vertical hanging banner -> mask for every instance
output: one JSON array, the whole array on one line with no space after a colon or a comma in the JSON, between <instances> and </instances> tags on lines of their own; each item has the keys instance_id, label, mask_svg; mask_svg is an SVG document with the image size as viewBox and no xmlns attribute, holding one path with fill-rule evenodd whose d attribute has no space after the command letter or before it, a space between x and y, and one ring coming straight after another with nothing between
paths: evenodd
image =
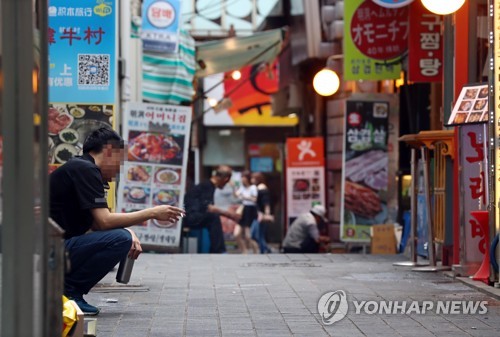
<instances>
[{"instance_id":1,"label":"vertical hanging banner","mask_svg":"<svg viewBox=\"0 0 500 337\"><path fill-rule=\"evenodd\" d=\"M408 57L408 80L414 82L438 82L442 81L443 71L443 37L441 31L442 16L432 13L426 9L420 1L415 1L410 6L411 14L409 18L410 30Z\"/></svg>"},{"instance_id":2,"label":"vertical hanging banner","mask_svg":"<svg viewBox=\"0 0 500 337\"><path fill-rule=\"evenodd\" d=\"M49 100L50 104L48 112L49 148L48 156L51 170L81 152L83 143L89 132L100 127L110 127L113 123L114 108L117 88L116 64L117 34L117 5L115 0L83 0L79 1L61 0L50 0L48 12L49 20L48 34L49 52Z\"/></svg>"},{"instance_id":3,"label":"vertical hanging banner","mask_svg":"<svg viewBox=\"0 0 500 337\"><path fill-rule=\"evenodd\" d=\"M286 169L287 209L288 225L297 217L301 214L308 211L316 204L321 204L325 206L325 193L324 184L325 178L324 167L325 163L324 152L324 139L319 137L312 138L288 138L286 144L287 148Z\"/></svg>"},{"instance_id":4,"label":"vertical hanging banner","mask_svg":"<svg viewBox=\"0 0 500 337\"><path fill-rule=\"evenodd\" d=\"M181 0L144 0L142 8L142 27L141 38L143 42L143 49L147 51L163 53L177 53L179 45L179 32L180 26L179 21L181 14Z\"/></svg>"},{"instance_id":5,"label":"vertical hanging banner","mask_svg":"<svg viewBox=\"0 0 500 337\"><path fill-rule=\"evenodd\" d=\"M341 212L341 237L343 241L370 242L370 226L385 223L388 217L387 200L388 174L388 135L389 113L390 106L388 101L372 101L353 99L348 99L346 103L346 114L344 146L342 199Z\"/></svg>"},{"instance_id":6,"label":"vertical hanging banner","mask_svg":"<svg viewBox=\"0 0 500 337\"><path fill-rule=\"evenodd\" d=\"M461 184L463 184L461 196L461 221L464 225L463 260L461 262L469 276L473 275L479 268L485 254L489 251L488 246L490 245L486 241L486 233L483 233L482 228L476 219L471 215L471 211L482 210L487 210L488 196L487 153L487 140L486 123L474 125L464 125L460 127L460 142L459 146L460 150Z\"/></svg>"},{"instance_id":7,"label":"vertical hanging banner","mask_svg":"<svg viewBox=\"0 0 500 337\"><path fill-rule=\"evenodd\" d=\"M349 80L372 80L395 79L400 77L401 63L407 48L409 30L408 21L408 6L397 8L388 8L382 7L372 1L358 0L344 1L345 10L344 43L344 79Z\"/></svg>"},{"instance_id":8,"label":"vertical hanging banner","mask_svg":"<svg viewBox=\"0 0 500 337\"><path fill-rule=\"evenodd\" d=\"M159 205L170 205L182 207L184 198L189 141L192 111L190 107L166 105L131 103L124 116L123 133L128 145L127 157L120 175L120 183L118 191L118 202L117 211L122 212L129 212L143 209ZM181 227L180 223L171 223L154 220L150 220L133 227L142 244L151 246L174 247L179 245Z\"/></svg>"},{"instance_id":9,"label":"vertical hanging banner","mask_svg":"<svg viewBox=\"0 0 500 337\"><path fill-rule=\"evenodd\" d=\"M491 190L494 192L494 198L492 201L491 207L495 210L494 216L490 215L495 220L490 223L495 225L497 232L500 232L500 175L500 80L496 80L500 78L500 2L494 2L493 7L493 31L489 33L493 35L493 60L494 64L493 69L493 80L490 76L490 90L493 90L493 105L490 104L490 116L489 120L490 128L490 143L493 144L490 154L490 163L493 171L491 176L495 179Z\"/></svg>"}]
</instances>

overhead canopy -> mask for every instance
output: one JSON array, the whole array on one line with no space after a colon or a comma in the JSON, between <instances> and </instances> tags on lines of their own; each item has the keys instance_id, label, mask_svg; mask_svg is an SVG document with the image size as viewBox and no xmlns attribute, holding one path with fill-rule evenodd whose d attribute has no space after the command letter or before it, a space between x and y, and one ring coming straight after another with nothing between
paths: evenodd
<instances>
[{"instance_id":1,"label":"overhead canopy","mask_svg":"<svg viewBox=\"0 0 500 337\"><path fill-rule=\"evenodd\" d=\"M227 72L241 68L245 66L272 61L278 55L281 50L284 36L284 30L280 29L254 33L253 35L245 37L235 37L207 42L201 43L196 45L196 77L203 77L214 74Z\"/></svg>"}]
</instances>

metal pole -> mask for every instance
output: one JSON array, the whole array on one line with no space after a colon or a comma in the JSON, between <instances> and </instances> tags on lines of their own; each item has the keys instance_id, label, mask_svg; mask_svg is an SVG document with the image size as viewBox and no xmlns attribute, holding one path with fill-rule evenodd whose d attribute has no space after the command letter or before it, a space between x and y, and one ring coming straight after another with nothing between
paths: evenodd
<instances>
[{"instance_id":1,"label":"metal pole","mask_svg":"<svg viewBox=\"0 0 500 337\"><path fill-rule=\"evenodd\" d=\"M33 49L34 36L33 17L33 1L3 0L2 5L1 29L3 48L2 62L3 82L3 109L4 113L2 117L4 162L3 173L3 196L9 196L3 199L2 247L3 251L2 272L2 317L1 336L38 336L43 334L42 327L36 325L32 318L39 308L34 306L34 286L35 221L33 209L34 205L34 141L33 112L34 108L33 85L34 54Z\"/></svg>"}]
</instances>

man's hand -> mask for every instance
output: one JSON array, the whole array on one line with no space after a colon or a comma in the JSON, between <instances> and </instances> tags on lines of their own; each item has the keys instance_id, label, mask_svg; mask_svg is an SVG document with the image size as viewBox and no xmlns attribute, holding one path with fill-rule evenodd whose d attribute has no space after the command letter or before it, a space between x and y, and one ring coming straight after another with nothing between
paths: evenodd
<instances>
[{"instance_id":1,"label":"man's hand","mask_svg":"<svg viewBox=\"0 0 500 337\"><path fill-rule=\"evenodd\" d=\"M130 250L128 254L128 257L133 259L137 259L138 257L142 252L142 248L139 240L135 234L131 229L127 228L124 228L131 233L132 237L132 245Z\"/></svg>"},{"instance_id":2,"label":"man's hand","mask_svg":"<svg viewBox=\"0 0 500 337\"><path fill-rule=\"evenodd\" d=\"M319 238L319 242L325 243L329 243L330 241L330 237L328 236L321 235Z\"/></svg>"},{"instance_id":3,"label":"man's hand","mask_svg":"<svg viewBox=\"0 0 500 337\"><path fill-rule=\"evenodd\" d=\"M228 211L223 214L222 215L238 223L241 219L241 215L234 212L233 212Z\"/></svg>"},{"instance_id":4,"label":"man's hand","mask_svg":"<svg viewBox=\"0 0 500 337\"><path fill-rule=\"evenodd\" d=\"M152 208L153 215L153 219L175 223L175 222L179 221L179 219L185 216L185 212L184 210L177 207L165 205L160 205L162 206L157 206Z\"/></svg>"}]
</instances>

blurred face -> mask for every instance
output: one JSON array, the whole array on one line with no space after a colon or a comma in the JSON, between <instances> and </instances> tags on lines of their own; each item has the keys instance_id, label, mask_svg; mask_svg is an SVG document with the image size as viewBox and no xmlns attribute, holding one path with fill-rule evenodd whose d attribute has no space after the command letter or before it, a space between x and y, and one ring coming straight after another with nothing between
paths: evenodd
<instances>
[{"instance_id":1,"label":"blurred face","mask_svg":"<svg viewBox=\"0 0 500 337\"><path fill-rule=\"evenodd\" d=\"M247 177L243 176L242 179L242 183L244 186L248 186L250 183L249 179Z\"/></svg>"},{"instance_id":2,"label":"blurred face","mask_svg":"<svg viewBox=\"0 0 500 337\"><path fill-rule=\"evenodd\" d=\"M120 148L114 148L110 145L106 145L103 150L103 161L101 167L101 171L104 178L108 181L110 181L116 177L120 171L120 167L124 160L126 151Z\"/></svg>"}]
</instances>

